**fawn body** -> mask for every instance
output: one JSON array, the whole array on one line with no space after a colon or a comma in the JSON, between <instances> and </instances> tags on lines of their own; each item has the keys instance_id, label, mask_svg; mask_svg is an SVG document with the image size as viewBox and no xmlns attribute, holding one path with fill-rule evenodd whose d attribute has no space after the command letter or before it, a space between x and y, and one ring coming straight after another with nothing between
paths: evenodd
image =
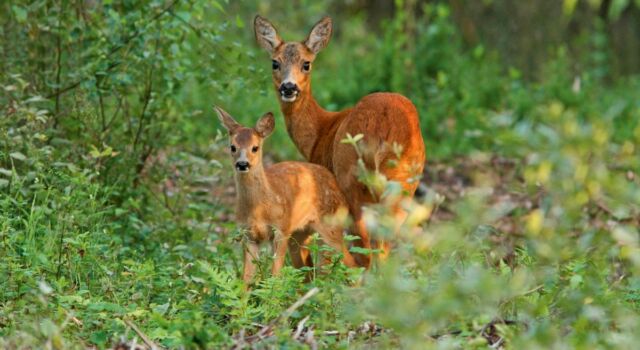
<instances>
[{"instance_id":1,"label":"fawn body","mask_svg":"<svg viewBox=\"0 0 640 350\"><path fill-rule=\"evenodd\" d=\"M348 212L347 204L331 172L322 166L299 162L281 162L265 168L262 163L262 142L274 129L274 116L269 112L259 120L254 128L243 127L224 111L215 107L220 119L229 132L231 153L234 160L237 197L237 218L248 232L248 241L245 249L243 278L245 282L250 282L255 274L255 261L259 253L259 244L265 241L271 241L274 255L272 274L278 274L284 264L286 252L289 251L293 265L297 268L310 265L310 258L304 244L313 232L318 232L325 243L343 254L344 263L348 266L356 266L353 258L344 244L342 225L327 222L325 217Z\"/></svg>"},{"instance_id":2,"label":"fawn body","mask_svg":"<svg viewBox=\"0 0 640 350\"><path fill-rule=\"evenodd\" d=\"M380 201L380 194L373 194L358 180L357 153L352 145L340 143L348 134L364 136L362 142L364 147L363 158L367 169L380 171L388 180L400 182L406 196L413 196L419 183L417 178L422 174L425 161L425 150L417 110L410 100L401 95L393 93L373 93L362 98L354 107L338 112L325 111L312 97L310 79L311 65L319 51L327 45L332 31L331 18L325 17L317 23L303 42L283 42L272 23L257 15L253 23L257 42L272 55L273 83L278 95L288 132L298 149L308 161L325 166L335 175L339 186L348 201L350 212L354 219L356 232L361 238L359 245L366 248L371 248L370 239L362 215L364 205ZM359 256L360 265L369 266L369 257ZM400 221L404 215L398 204L394 209ZM402 150L398 156L393 150L395 145ZM389 247L383 247L386 254Z\"/></svg>"}]
</instances>

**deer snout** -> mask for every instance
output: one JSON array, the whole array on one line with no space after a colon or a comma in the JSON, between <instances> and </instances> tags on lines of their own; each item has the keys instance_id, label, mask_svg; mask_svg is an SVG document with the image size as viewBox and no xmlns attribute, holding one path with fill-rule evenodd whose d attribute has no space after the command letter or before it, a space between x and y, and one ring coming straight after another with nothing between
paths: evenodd
<instances>
[{"instance_id":1,"label":"deer snout","mask_svg":"<svg viewBox=\"0 0 640 350\"><path fill-rule=\"evenodd\" d=\"M293 98L299 93L299 89L297 85L295 83L291 82L284 82L279 86L279 91L282 97L287 98Z\"/></svg>"},{"instance_id":2,"label":"deer snout","mask_svg":"<svg viewBox=\"0 0 640 350\"><path fill-rule=\"evenodd\" d=\"M238 171L245 172L249 170L250 166L249 162L247 161L237 161L235 164L235 166Z\"/></svg>"}]
</instances>

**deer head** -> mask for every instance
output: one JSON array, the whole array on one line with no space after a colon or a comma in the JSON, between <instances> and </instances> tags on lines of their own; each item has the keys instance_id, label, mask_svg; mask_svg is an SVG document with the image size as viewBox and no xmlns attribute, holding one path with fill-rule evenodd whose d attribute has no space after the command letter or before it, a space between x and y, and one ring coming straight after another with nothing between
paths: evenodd
<instances>
[{"instance_id":1,"label":"deer head","mask_svg":"<svg viewBox=\"0 0 640 350\"><path fill-rule=\"evenodd\" d=\"M236 171L239 173L249 173L251 169L262 166L262 146L264 139L268 137L274 130L275 122L274 116L270 111L261 117L253 128L248 128L241 125L230 115L220 107L214 106L220 120L229 133L230 146L229 147Z\"/></svg>"},{"instance_id":2,"label":"deer head","mask_svg":"<svg viewBox=\"0 0 640 350\"><path fill-rule=\"evenodd\" d=\"M274 86L279 93L282 102L295 102L299 94L308 92L310 88L310 77L311 67L316 56L329 42L332 32L332 23L331 18L325 17L315 24L306 39L301 42L284 42L278 34L276 28L266 19L258 15L254 20L254 28L256 39L259 45L270 53L272 61L272 74Z\"/></svg>"}]
</instances>

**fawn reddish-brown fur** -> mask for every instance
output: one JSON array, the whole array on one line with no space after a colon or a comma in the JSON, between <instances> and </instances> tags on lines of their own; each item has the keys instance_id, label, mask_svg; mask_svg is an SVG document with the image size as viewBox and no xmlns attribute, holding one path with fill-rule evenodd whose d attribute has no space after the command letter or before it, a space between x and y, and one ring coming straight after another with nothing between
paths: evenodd
<instances>
[{"instance_id":1,"label":"fawn reddish-brown fur","mask_svg":"<svg viewBox=\"0 0 640 350\"><path fill-rule=\"evenodd\" d=\"M352 145L340 143L348 135L363 134L364 160L368 170L378 170L390 180L399 182L407 196L412 196L420 182L416 180L422 173L425 161L425 150L417 110L411 101L401 95L393 93L373 93L362 98L354 107L338 112L325 111L314 99L311 92L310 70L317 53L327 45L332 31L331 19L327 16L317 23L303 42L283 42L273 25L258 15L253 22L257 42L270 53L273 61L273 82L276 89L288 132L298 149L308 161L325 166L335 174L339 186L348 201L350 212L354 219L356 232L361 238L361 247L370 248L370 240L362 215L362 206L380 200L357 180L357 153ZM399 157L393 151L393 144L401 146L402 151ZM369 266L369 257L359 257L361 265ZM397 207L398 218L404 216L401 210Z\"/></svg>"},{"instance_id":2,"label":"fawn reddish-brown fur","mask_svg":"<svg viewBox=\"0 0 640 350\"><path fill-rule=\"evenodd\" d=\"M243 278L246 283L250 282L255 274L255 261L258 257L260 243L271 240L274 254L272 274L278 274L284 264L286 252L289 251L293 265L297 268L310 265L309 252L304 246L312 232L318 232L325 243L343 254L343 260L346 265L352 267L356 265L343 240L343 229L340 225L326 220L328 216L339 216L340 211L347 213L348 207L332 173L326 168L314 164L298 162L281 162L265 168L262 163L262 142L274 130L274 116L269 112L259 120L254 128L243 127L224 111L216 106L219 118L229 133L231 153L236 167L235 177L237 196L237 219L248 232L248 240L244 254L244 267Z\"/></svg>"}]
</instances>

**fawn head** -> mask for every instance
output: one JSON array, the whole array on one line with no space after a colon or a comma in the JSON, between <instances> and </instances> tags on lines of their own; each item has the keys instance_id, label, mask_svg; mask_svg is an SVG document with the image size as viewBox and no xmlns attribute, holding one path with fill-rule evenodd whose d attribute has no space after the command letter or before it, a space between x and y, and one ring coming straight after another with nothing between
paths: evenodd
<instances>
[{"instance_id":1,"label":"fawn head","mask_svg":"<svg viewBox=\"0 0 640 350\"><path fill-rule=\"evenodd\" d=\"M287 102L294 102L301 92L307 92L310 88L310 78L311 66L316 56L329 42L332 32L332 22L330 17L325 17L315 24L306 39L301 42L284 42L278 34L276 28L266 19L258 15L254 20L254 28L256 39L259 45L271 54L272 62L272 74L274 86L279 93L282 101Z\"/></svg>"},{"instance_id":2,"label":"fawn head","mask_svg":"<svg viewBox=\"0 0 640 350\"><path fill-rule=\"evenodd\" d=\"M274 131L275 121L273 114L269 112L263 115L257 122L255 127L251 128L244 127L225 111L219 107L213 106L220 120L229 133L230 145L230 152L234 162L234 167L238 173L248 173L251 168L262 165L262 146L264 139Z\"/></svg>"}]
</instances>

